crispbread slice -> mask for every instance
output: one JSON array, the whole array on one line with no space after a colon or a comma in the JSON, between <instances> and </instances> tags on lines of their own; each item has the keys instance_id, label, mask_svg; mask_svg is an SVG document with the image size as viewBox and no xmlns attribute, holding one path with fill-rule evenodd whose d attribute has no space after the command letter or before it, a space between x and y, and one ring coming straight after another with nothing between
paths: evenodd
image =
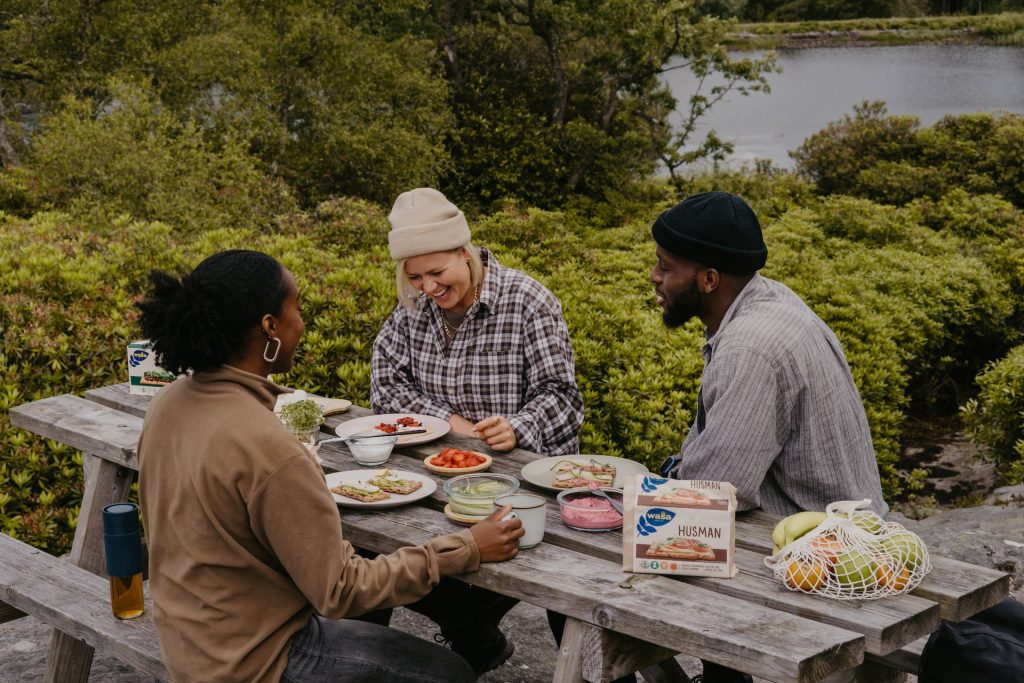
<instances>
[{"instance_id":1,"label":"crispbread slice","mask_svg":"<svg viewBox=\"0 0 1024 683\"><path fill-rule=\"evenodd\" d=\"M341 485L330 489L333 493L358 500L362 502L373 502L390 498L390 494L382 490L375 493L369 493L355 489L346 485Z\"/></svg>"},{"instance_id":2,"label":"crispbread slice","mask_svg":"<svg viewBox=\"0 0 1024 683\"><path fill-rule=\"evenodd\" d=\"M421 488L423 482L408 480L394 480L382 478L375 478L368 481L373 484L388 492L398 494L409 494Z\"/></svg>"}]
</instances>

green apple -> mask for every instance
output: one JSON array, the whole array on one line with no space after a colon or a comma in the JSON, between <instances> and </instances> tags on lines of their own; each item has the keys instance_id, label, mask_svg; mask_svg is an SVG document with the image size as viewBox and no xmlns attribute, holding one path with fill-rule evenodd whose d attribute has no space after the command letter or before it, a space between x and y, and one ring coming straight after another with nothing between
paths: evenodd
<instances>
[{"instance_id":1,"label":"green apple","mask_svg":"<svg viewBox=\"0 0 1024 683\"><path fill-rule=\"evenodd\" d=\"M907 531L897 531L880 542L881 551L913 571L922 565L925 555L925 548L918 537Z\"/></svg>"},{"instance_id":2,"label":"green apple","mask_svg":"<svg viewBox=\"0 0 1024 683\"><path fill-rule=\"evenodd\" d=\"M869 587L874 585L876 581L877 564L870 554L863 550L853 548L839 555L833 568L836 579L841 586L848 588L860 589Z\"/></svg>"},{"instance_id":3,"label":"green apple","mask_svg":"<svg viewBox=\"0 0 1024 683\"><path fill-rule=\"evenodd\" d=\"M860 528L872 534L877 534L884 526L884 520L878 515L871 511L856 511L853 516L854 524Z\"/></svg>"}]
</instances>

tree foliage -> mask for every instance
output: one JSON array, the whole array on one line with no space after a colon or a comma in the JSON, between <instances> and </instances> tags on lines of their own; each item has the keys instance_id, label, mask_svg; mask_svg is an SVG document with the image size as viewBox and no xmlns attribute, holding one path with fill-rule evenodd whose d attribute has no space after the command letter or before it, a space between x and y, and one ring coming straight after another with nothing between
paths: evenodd
<instances>
[{"instance_id":1,"label":"tree foliage","mask_svg":"<svg viewBox=\"0 0 1024 683\"><path fill-rule=\"evenodd\" d=\"M542 206L564 205L579 196L602 199L607 189L644 179L662 162L673 172L697 159L725 154L729 147L712 134L698 140L695 125L726 92L762 89L772 59L735 59L724 50L727 22L701 15L697 2L648 0L493 0L483 3L456 0L336 3L330 0L221 1L73 0L63 4L13 0L0 13L0 164L12 167L33 151L32 139L69 101L92 102L97 119L115 96L109 84L124 81L152 83L164 110L182 128L193 127L212 148L239 146L259 160L263 172L290 185L295 195L308 206L341 193L384 203L411 186L442 183L458 199L486 204L505 197L523 198ZM677 104L659 77L668 69L692 69L703 86L681 105L684 124L674 131L668 121Z\"/></svg>"},{"instance_id":2,"label":"tree foliage","mask_svg":"<svg viewBox=\"0 0 1024 683\"><path fill-rule=\"evenodd\" d=\"M452 148L455 165L449 177L462 195L486 201L511 196L542 206L562 205L574 193L602 199L607 189L644 179L661 162L672 172L699 159L720 156L732 150L712 133L701 139L696 136L696 122L731 89L744 94L766 87L765 74L773 68L773 56L753 59L731 57L724 48L724 37L731 24L700 13L699 3L651 0L570 1L534 0L497 0L480 9L474 3L442 0L434 3L435 33L453 90L453 108L457 122ZM678 104L659 77L672 69L690 69L701 85L687 100ZM684 122L673 130L668 117L679 107Z\"/></svg>"}]
</instances>

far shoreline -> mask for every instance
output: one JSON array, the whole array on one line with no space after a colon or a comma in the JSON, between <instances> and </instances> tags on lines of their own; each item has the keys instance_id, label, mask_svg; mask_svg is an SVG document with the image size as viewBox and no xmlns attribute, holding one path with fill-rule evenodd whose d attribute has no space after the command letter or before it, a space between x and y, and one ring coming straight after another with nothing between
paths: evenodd
<instances>
[{"instance_id":1,"label":"far shoreline","mask_svg":"<svg viewBox=\"0 0 1024 683\"><path fill-rule=\"evenodd\" d=\"M941 17L865 19L826 21L740 23L727 37L728 48L735 50L806 49L829 47L865 47L913 45L969 44L1024 47L1024 13L1004 13L996 15Z\"/></svg>"}]
</instances>

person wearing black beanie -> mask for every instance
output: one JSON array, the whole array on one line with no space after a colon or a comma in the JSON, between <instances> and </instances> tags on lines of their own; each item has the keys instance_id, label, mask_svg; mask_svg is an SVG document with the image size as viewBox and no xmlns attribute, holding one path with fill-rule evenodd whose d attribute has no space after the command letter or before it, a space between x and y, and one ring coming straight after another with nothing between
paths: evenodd
<instances>
[{"instance_id":1,"label":"person wearing black beanie","mask_svg":"<svg viewBox=\"0 0 1024 683\"><path fill-rule=\"evenodd\" d=\"M660 474L688 480L725 481L736 486L738 511L760 508L780 516L804 510L822 510L833 501L870 499L875 513L887 513L865 411L837 336L789 287L757 273L766 264L768 252L757 215L741 197L717 190L692 196L656 217L651 229L656 246L656 262L649 275L666 326L679 327L696 316L705 324L704 366L694 419L678 455L667 458ZM751 680L750 676L706 662L702 683L739 683Z\"/></svg>"}]
</instances>

